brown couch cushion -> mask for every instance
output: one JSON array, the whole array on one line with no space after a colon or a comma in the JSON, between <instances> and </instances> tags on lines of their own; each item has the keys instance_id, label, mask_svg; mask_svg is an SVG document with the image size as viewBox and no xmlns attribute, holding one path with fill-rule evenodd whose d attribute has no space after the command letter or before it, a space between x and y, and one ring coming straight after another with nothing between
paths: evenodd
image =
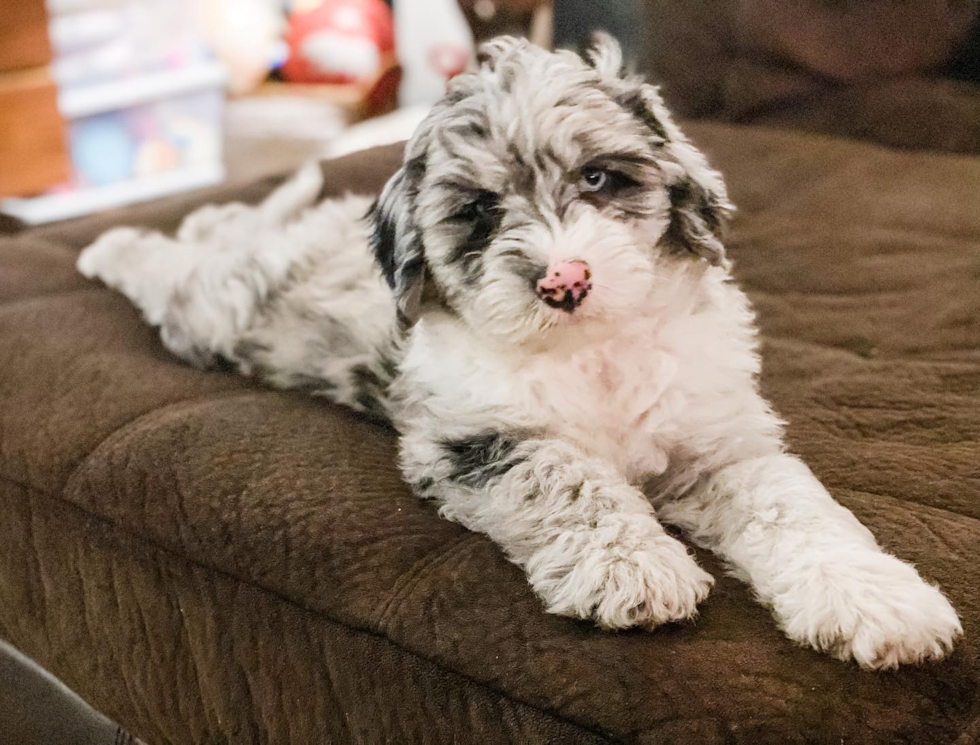
<instances>
[{"instance_id":1,"label":"brown couch cushion","mask_svg":"<svg viewBox=\"0 0 980 745\"><path fill-rule=\"evenodd\" d=\"M116 220L169 227L199 196L95 220L31 231L0 243L0 287L0 495L7 515L0 523L0 633L147 742L603 741L668 742L966 742L980 734L980 670L975 639L980 626L980 474L976 471L980 418L980 212L980 161L892 152L861 144L762 130L703 124L690 130L726 172L741 211L730 246L740 276L756 303L765 337L765 391L789 420L791 445L885 544L943 587L963 616L966 637L946 663L875 676L788 643L743 585L725 576L711 556L700 557L720 579L697 623L617 635L544 613L521 575L488 540L442 520L410 494L397 475L393 434L329 404L263 389L229 375L193 371L170 357L124 299L71 273L77 248ZM397 148L326 165L331 192L376 187L397 162ZM272 186L266 182L243 192L254 200Z\"/></svg>"}]
</instances>

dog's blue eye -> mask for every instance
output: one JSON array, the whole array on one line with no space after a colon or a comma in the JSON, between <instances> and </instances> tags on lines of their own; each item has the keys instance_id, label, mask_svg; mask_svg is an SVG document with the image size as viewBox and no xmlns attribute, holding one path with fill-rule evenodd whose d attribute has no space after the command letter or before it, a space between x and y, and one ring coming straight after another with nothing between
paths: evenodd
<instances>
[{"instance_id":1,"label":"dog's blue eye","mask_svg":"<svg viewBox=\"0 0 980 745\"><path fill-rule=\"evenodd\" d=\"M580 171L579 186L580 191L584 197L594 195L598 197L608 197L623 196L640 186L640 182L622 172L598 166L586 166Z\"/></svg>"},{"instance_id":2,"label":"dog's blue eye","mask_svg":"<svg viewBox=\"0 0 980 745\"><path fill-rule=\"evenodd\" d=\"M595 192L601 191L606 188L609 182L609 175L606 171L596 168L586 167L582 172L582 183L584 190Z\"/></svg>"}]
</instances>

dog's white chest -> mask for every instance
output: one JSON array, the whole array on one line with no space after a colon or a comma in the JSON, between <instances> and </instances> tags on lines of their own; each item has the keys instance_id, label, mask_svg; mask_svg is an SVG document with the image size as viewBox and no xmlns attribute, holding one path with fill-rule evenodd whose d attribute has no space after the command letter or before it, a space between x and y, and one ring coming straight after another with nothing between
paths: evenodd
<instances>
[{"instance_id":1,"label":"dog's white chest","mask_svg":"<svg viewBox=\"0 0 980 745\"><path fill-rule=\"evenodd\" d=\"M752 378L758 363L747 342L734 328L722 328L710 318L683 318L675 322L618 329L615 337L543 352L514 354L474 342L471 332L453 319L435 317L418 329L402 368L406 402L415 401L433 416L450 418L462 428L480 431L491 427L553 436L578 445L586 454L612 464L631 481L638 484L664 473L678 461L717 451L721 443L735 443L730 423L746 413L746 401L754 400Z\"/></svg>"},{"instance_id":2,"label":"dog's white chest","mask_svg":"<svg viewBox=\"0 0 980 745\"><path fill-rule=\"evenodd\" d=\"M537 361L526 368L526 393L531 405L550 427L575 441L590 453L611 460L629 474L638 477L662 474L669 465L669 453L675 443L678 417L686 404L686 397L678 383L683 366L675 351L658 346L655 339L641 337L628 339L621 338L560 360L551 357Z\"/></svg>"}]
</instances>

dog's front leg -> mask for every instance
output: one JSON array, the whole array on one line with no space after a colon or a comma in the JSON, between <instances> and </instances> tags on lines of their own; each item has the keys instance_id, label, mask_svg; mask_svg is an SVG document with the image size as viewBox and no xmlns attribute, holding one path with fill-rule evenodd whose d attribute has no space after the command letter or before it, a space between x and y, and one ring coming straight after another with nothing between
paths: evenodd
<instances>
[{"instance_id":1,"label":"dog's front leg","mask_svg":"<svg viewBox=\"0 0 980 745\"><path fill-rule=\"evenodd\" d=\"M912 566L880 550L872 534L845 508L836 502L800 460L784 453L744 461L720 470L685 498L661 506L662 519L685 528L696 543L719 553L771 608L790 638L872 670L944 657L962 630L957 614L937 588L924 582Z\"/></svg>"},{"instance_id":2,"label":"dog's front leg","mask_svg":"<svg viewBox=\"0 0 980 745\"><path fill-rule=\"evenodd\" d=\"M403 461L408 479L421 495L439 500L442 515L488 536L501 546L509 558L526 571L530 584L552 613L593 620L602 628L650 627L695 616L697 604L708 594L714 579L699 567L683 544L663 531L648 500L607 463L587 456L569 443L548 439L531 439L484 432L477 435L436 441L407 435L403 440Z\"/></svg>"}]
</instances>

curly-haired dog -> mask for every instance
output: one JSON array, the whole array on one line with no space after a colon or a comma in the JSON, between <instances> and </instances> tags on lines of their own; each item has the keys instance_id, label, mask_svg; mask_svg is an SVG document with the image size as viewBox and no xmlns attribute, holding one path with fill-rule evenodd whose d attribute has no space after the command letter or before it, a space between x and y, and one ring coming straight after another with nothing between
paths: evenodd
<instances>
[{"instance_id":1,"label":"curly-haired dog","mask_svg":"<svg viewBox=\"0 0 980 745\"><path fill-rule=\"evenodd\" d=\"M714 581L660 522L679 525L693 542L717 552L772 610L790 638L872 669L943 657L962 630L956 613L937 588L923 581L912 566L880 550L873 537L784 447L781 422L758 392L759 361L752 310L731 279L720 236L731 211L722 180L672 122L655 88L623 73L617 44L602 38L584 59L570 52L550 53L507 37L482 48L478 70L457 77L409 143L404 163L373 206L359 196L313 205L321 185L319 169L307 168L258 207L206 207L187 218L174 239L120 228L109 232L81 255L78 268L120 290L137 304L176 354L199 365L224 364L283 388L300 388L392 421L400 433L403 474L419 496L435 500L444 516L491 537L526 576L550 612L592 620L603 628L648 627L693 617Z\"/></svg>"}]
</instances>

